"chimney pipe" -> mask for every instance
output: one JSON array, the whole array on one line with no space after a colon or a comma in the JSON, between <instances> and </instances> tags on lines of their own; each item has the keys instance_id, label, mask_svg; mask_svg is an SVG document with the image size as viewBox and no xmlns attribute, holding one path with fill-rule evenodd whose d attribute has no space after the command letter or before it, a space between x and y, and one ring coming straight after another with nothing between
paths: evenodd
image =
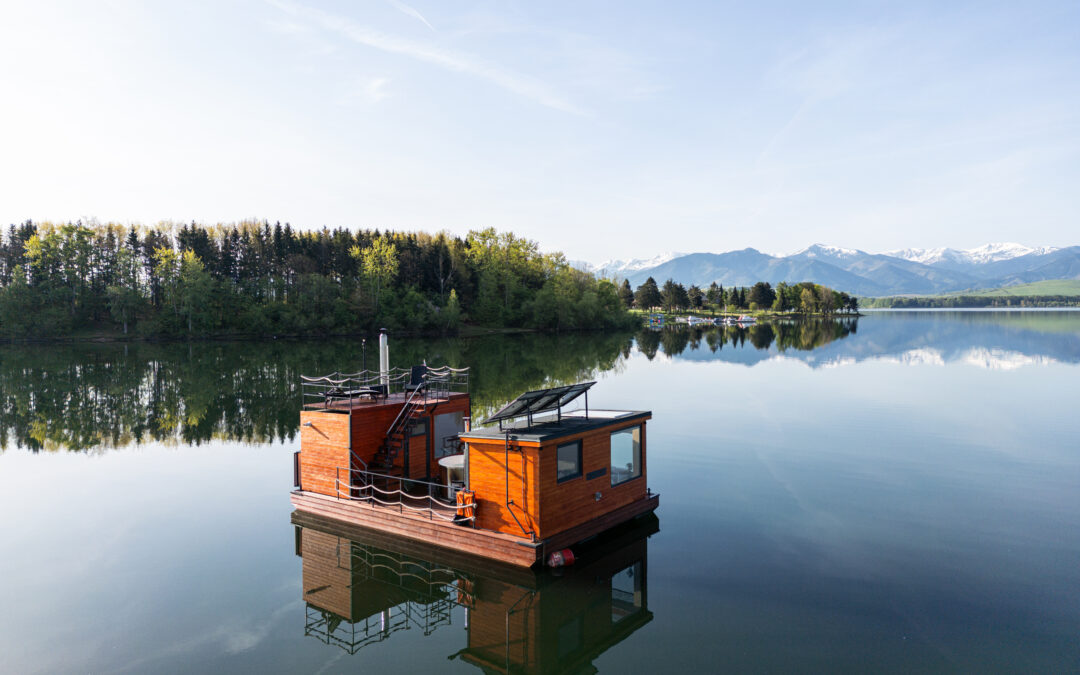
<instances>
[{"instance_id":1,"label":"chimney pipe","mask_svg":"<svg viewBox=\"0 0 1080 675\"><path fill-rule=\"evenodd\" d=\"M389 383L389 360L387 336L386 329L382 328L379 335L379 360L380 382L384 387L388 387Z\"/></svg>"}]
</instances>

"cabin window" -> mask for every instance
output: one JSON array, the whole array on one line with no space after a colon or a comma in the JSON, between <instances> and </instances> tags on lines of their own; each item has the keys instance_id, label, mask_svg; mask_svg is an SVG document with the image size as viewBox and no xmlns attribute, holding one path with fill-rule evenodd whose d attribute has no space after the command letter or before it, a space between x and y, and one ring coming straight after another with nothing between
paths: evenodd
<instances>
[{"instance_id":1,"label":"cabin window","mask_svg":"<svg viewBox=\"0 0 1080 675\"><path fill-rule=\"evenodd\" d=\"M615 486L641 476L641 426L633 427L612 432L610 445L611 451L611 486Z\"/></svg>"},{"instance_id":2,"label":"cabin window","mask_svg":"<svg viewBox=\"0 0 1080 675\"><path fill-rule=\"evenodd\" d=\"M450 412L434 416L434 450L436 459L462 452L462 445L457 436L464 430L463 412Z\"/></svg>"},{"instance_id":3,"label":"cabin window","mask_svg":"<svg viewBox=\"0 0 1080 675\"><path fill-rule=\"evenodd\" d=\"M410 429L410 436L416 437L417 436L423 436L427 434L428 422L426 419L420 419L413 423Z\"/></svg>"},{"instance_id":4,"label":"cabin window","mask_svg":"<svg viewBox=\"0 0 1080 675\"><path fill-rule=\"evenodd\" d=\"M582 445L580 440L575 442L557 446L557 482L561 482L582 476Z\"/></svg>"}]
</instances>

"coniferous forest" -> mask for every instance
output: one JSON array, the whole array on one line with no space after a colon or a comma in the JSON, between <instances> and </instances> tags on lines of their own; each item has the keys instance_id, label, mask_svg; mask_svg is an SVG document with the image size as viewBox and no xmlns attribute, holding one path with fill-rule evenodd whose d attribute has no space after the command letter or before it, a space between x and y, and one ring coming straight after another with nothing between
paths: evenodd
<instances>
[{"instance_id":1,"label":"coniferous forest","mask_svg":"<svg viewBox=\"0 0 1080 675\"><path fill-rule=\"evenodd\" d=\"M564 330L607 328L634 324L613 283L569 267L561 253L541 253L536 242L490 228L471 232L464 238L445 233L434 234L345 229L298 230L281 223L245 222L234 225L164 224L152 227L109 224L56 224L28 222L10 226L0 237L0 336L24 338L106 335L196 337L220 335L292 335L345 334L372 331L381 327L418 332L455 332L466 322L480 326Z\"/></svg>"}]
</instances>

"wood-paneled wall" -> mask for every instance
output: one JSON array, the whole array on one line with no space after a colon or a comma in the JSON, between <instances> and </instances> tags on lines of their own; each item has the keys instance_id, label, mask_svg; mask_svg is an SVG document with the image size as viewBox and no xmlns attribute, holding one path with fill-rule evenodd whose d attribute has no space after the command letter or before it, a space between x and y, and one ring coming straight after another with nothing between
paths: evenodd
<instances>
[{"instance_id":1,"label":"wood-paneled wall","mask_svg":"<svg viewBox=\"0 0 1080 675\"><path fill-rule=\"evenodd\" d=\"M502 442L494 441L490 443L469 441L469 486L476 496L476 523L479 528L525 537L523 530L532 530L536 528L535 512L537 481L537 447L512 449L507 455ZM507 508L507 492L515 505ZM507 457L510 461L507 471Z\"/></svg>"},{"instance_id":2,"label":"wood-paneled wall","mask_svg":"<svg viewBox=\"0 0 1080 675\"><path fill-rule=\"evenodd\" d=\"M387 430L400 411L402 404L396 405L382 405L371 408L357 408L352 411L352 447L355 454L365 462L370 464L377 452L385 444ZM404 458L399 456L396 461L396 466L401 466ZM361 465L357 464L354 468L361 469Z\"/></svg>"},{"instance_id":3,"label":"wood-paneled wall","mask_svg":"<svg viewBox=\"0 0 1080 675\"><path fill-rule=\"evenodd\" d=\"M511 508L525 529L535 531L538 538L546 538L595 519L645 497L647 493L645 419L638 419L628 423L616 424L547 442L541 448L539 444L511 441L508 472L506 465L506 454L503 441L469 440L469 486L477 494L477 527L520 536L526 536L511 514ZM610 437L612 432L641 425L641 476L614 487L610 486ZM582 441L582 476L559 483L557 479L557 446L577 441ZM588 473L604 469L603 474L589 480ZM514 507L506 507L507 485ZM522 474L525 482L523 491Z\"/></svg>"},{"instance_id":4,"label":"wood-paneled wall","mask_svg":"<svg viewBox=\"0 0 1080 675\"><path fill-rule=\"evenodd\" d=\"M330 496L337 496L336 480L338 467L349 467L349 414L318 411L302 411L301 417L300 489ZM342 471L342 481L347 480L347 475Z\"/></svg>"},{"instance_id":5,"label":"wood-paneled wall","mask_svg":"<svg viewBox=\"0 0 1080 675\"><path fill-rule=\"evenodd\" d=\"M641 420L632 423L601 428L578 437L571 437L543 447L540 453L540 498L541 506L539 518L541 536L546 538L601 516L647 496L645 422ZM641 424L641 476L612 488L610 473L610 438L613 431L632 427ZM557 483L557 446L578 439L582 440L582 475L561 483ZM588 473L606 468L601 476L588 480Z\"/></svg>"}]
</instances>

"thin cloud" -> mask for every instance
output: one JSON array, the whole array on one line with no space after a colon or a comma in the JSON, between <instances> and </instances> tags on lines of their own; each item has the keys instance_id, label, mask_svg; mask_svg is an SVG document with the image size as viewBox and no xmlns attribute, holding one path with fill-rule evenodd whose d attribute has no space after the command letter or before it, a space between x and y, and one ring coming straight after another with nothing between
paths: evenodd
<instances>
[{"instance_id":1,"label":"thin cloud","mask_svg":"<svg viewBox=\"0 0 1080 675\"><path fill-rule=\"evenodd\" d=\"M419 11L399 0L388 0L392 6L401 12L420 21L433 31L436 30L428 21Z\"/></svg>"},{"instance_id":2,"label":"thin cloud","mask_svg":"<svg viewBox=\"0 0 1080 675\"><path fill-rule=\"evenodd\" d=\"M338 35L355 43L390 53L401 55L451 71L465 74L488 81L506 90L550 108L583 116L585 112L543 82L529 76L509 71L466 54L442 48L428 43L379 32L344 17L283 0L265 0L270 4L292 15L308 19L321 29Z\"/></svg>"}]
</instances>

